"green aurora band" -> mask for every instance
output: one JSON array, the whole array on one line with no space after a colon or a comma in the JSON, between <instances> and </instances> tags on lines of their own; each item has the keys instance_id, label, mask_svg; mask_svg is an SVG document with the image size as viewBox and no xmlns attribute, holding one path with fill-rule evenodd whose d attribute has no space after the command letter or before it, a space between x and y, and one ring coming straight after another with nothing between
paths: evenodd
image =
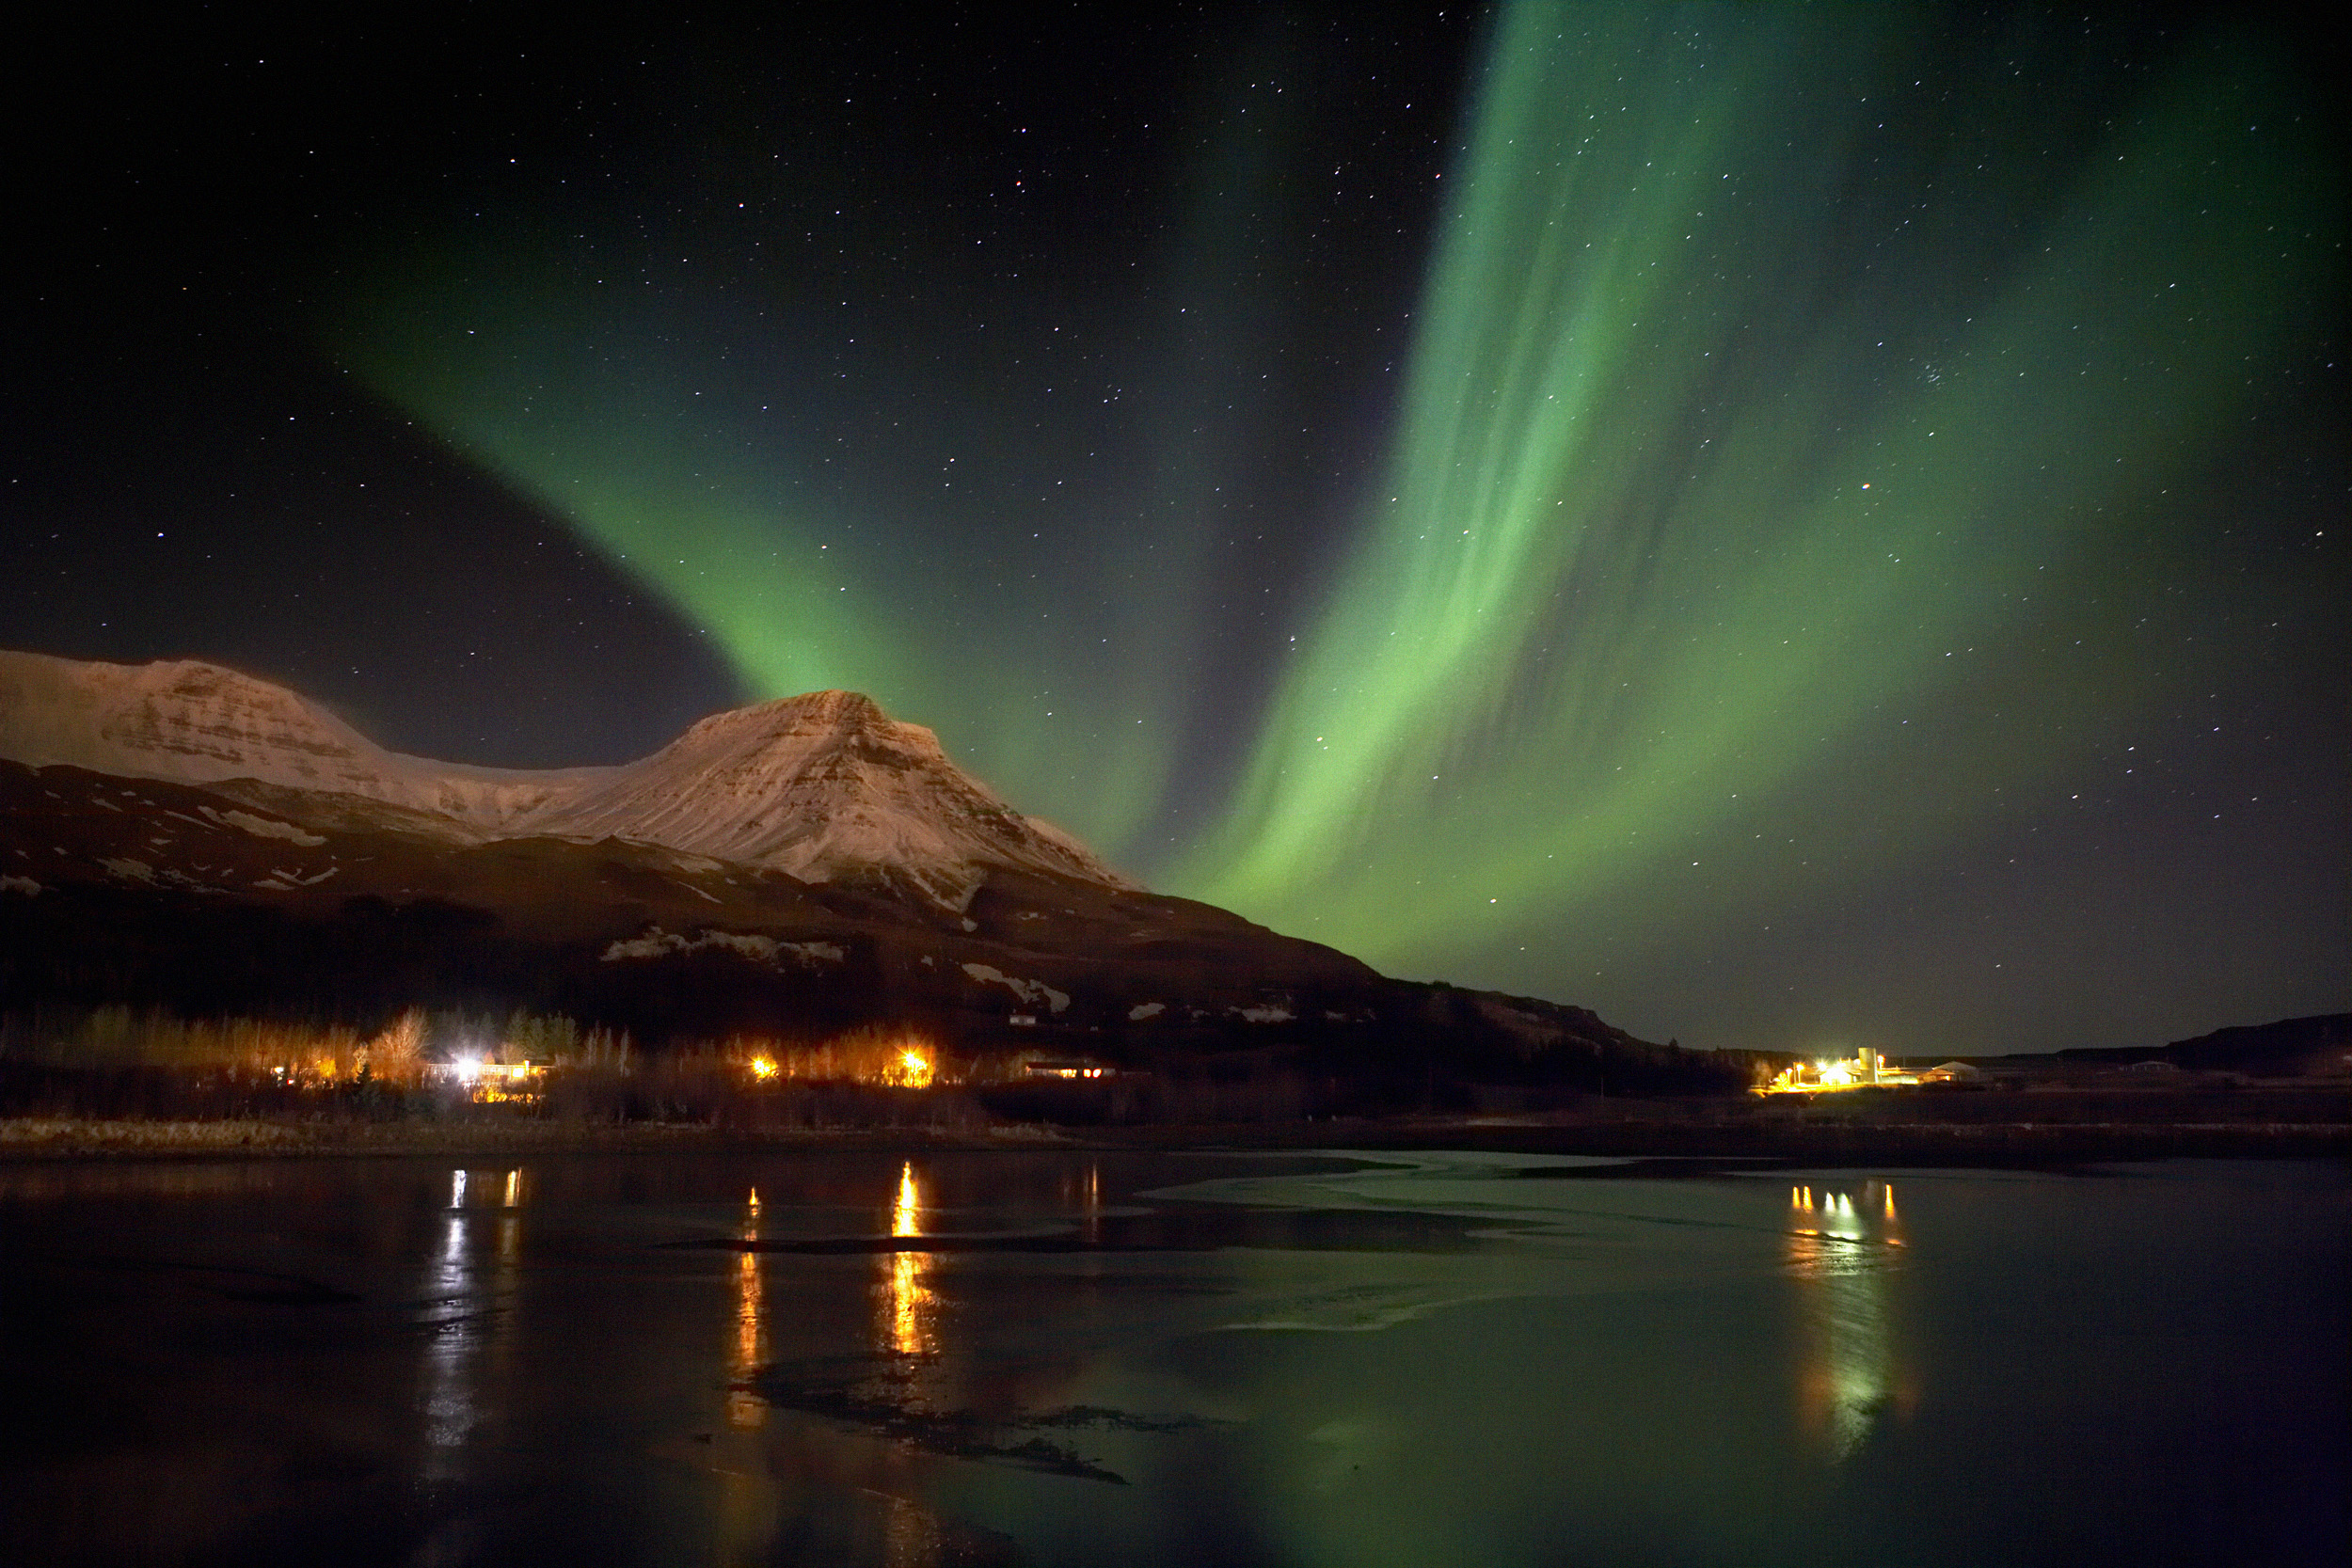
<instances>
[{"instance_id":1,"label":"green aurora band","mask_svg":"<svg viewBox=\"0 0 2352 1568\"><path fill-rule=\"evenodd\" d=\"M2246 402L2317 273L2273 235L2328 226L2305 167L2249 132L2258 83L2211 68L2166 83L2021 232L1955 169L1877 249L1877 279L1837 296L1813 293L1840 182L1869 162L1872 115L1823 111L1836 82L1864 103L1910 85L1901 38L1863 17L1516 6L1503 18L1481 91L1459 198L1433 264L1387 501L1367 522L1271 707L1227 827L1188 862L1181 884L1274 924L1422 973L1571 933L1590 958L1626 930L1685 945L1709 923L1744 919L1843 854L1855 815L1918 847L1970 828L2004 791L2028 790L2142 716L2115 709L2107 671L2047 677L2019 665L2052 641L2043 611L2162 533L2146 508ZM2034 119L2029 103L1988 93L1977 136L1997 142ZM1934 771L1888 734L1908 717L1948 732ZM1505 980L1559 972L1548 957Z\"/></svg>"},{"instance_id":2,"label":"green aurora band","mask_svg":"<svg viewBox=\"0 0 2352 1568\"><path fill-rule=\"evenodd\" d=\"M1908 8L1517 7L1498 14L1415 325L1388 476L1312 591L1221 807L1180 846L1166 840L1190 653L1220 634L1187 567L1220 524L1205 511L1217 454L1150 453L1150 529L1104 529L1061 556L1059 577L1136 586L1091 610L1023 584L993 544L1000 625L982 629L952 591L967 522L903 514L861 536L875 508L815 483L821 453L745 435L788 388L761 382L710 335L610 305L554 247L511 242L402 258L350 299L330 336L369 384L547 509L719 640L755 696L849 685L930 723L993 784L1165 886L1351 951L1388 970L1576 996L1607 1008L1622 969L1660 964L1994 829L2131 733L2158 697L2125 666L2101 584L2186 550L2191 521L2165 499L2251 404L2322 293L2334 223L2323 154L2265 115L2280 87L2265 57L2219 37L2185 48L2138 100L2058 159L2034 141L2050 78L1936 77L1934 30ZM981 463L1020 433L985 430L963 448Z\"/></svg>"},{"instance_id":3,"label":"green aurora band","mask_svg":"<svg viewBox=\"0 0 2352 1568\"><path fill-rule=\"evenodd\" d=\"M1057 474L1114 466L1103 444L1019 413L1022 388L961 400L926 435L946 461L892 498L849 493L840 448L879 433L804 412L810 385L840 380L902 411L908 385L1010 383L989 335L942 329L940 354L860 350L855 327L775 325L774 314L825 319L827 300L793 299L776 312L722 304L680 319L672 301L639 303L611 245L587 245L528 214L483 235L437 236L360 261L326 330L339 358L441 440L547 512L717 641L752 701L844 687L934 726L960 759L1029 811L1063 823L1131 864L1150 854L1180 736L1181 671L1218 634L1198 602L1205 516L1232 480L1230 436L1186 409L1238 401L1198 368L1252 358L1251 325L1208 322L1152 349L1165 380L1190 381L1189 395L1131 430L1143 475L1121 498L1132 527L1057 528ZM1233 224L1229 202L1192 214L1185 271L1213 270ZM958 503L991 483L1014 504ZM1194 298L1216 291L1192 276Z\"/></svg>"}]
</instances>

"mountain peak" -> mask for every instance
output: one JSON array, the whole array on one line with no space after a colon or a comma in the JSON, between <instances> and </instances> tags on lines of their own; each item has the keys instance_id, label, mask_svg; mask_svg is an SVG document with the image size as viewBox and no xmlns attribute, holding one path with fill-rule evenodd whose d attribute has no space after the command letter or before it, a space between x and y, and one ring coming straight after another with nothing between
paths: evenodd
<instances>
[{"instance_id":1,"label":"mountain peak","mask_svg":"<svg viewBox=\"0 0 2352 1568\"><path fill-rule=\"evenodd\" d=\"M1120 888L1133 887L1060 830L1026 818L953 764L930 729L891 719L869 696L826 689L707 717L660 752L593 784L532 822L536 830L571 836L632 836L713 857L775 866L810 881L871 880L960 911L993 865L1043 872Z\"/></svg>"},{"instance_id":2,"label":"mountain peak","mask_svg":"<svg viewBox=\"0 0 2352 1568\"><path fill-rule=\"evenodd\" d=\"M773 699L707 716L690 726L683 738L709 731L784 725L829 726L838 728L865 727L893 722L875 701L862 692L834 689Z\"/></svg>"}]
</instances>

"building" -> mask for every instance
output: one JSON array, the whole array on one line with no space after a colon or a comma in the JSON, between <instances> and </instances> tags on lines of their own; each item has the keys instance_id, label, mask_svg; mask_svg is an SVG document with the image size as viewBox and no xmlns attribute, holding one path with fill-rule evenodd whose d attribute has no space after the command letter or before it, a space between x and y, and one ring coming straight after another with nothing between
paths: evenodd
<instances>
[{"instance_id":1,"label":"building","mask_svg":"<svg viewBox=\"0 0 2352 1568\"><path fill-rule=\"evenodd\" d=\"M1914 1086L1922 1081L1918 1075L1894 1068L1874 1049L1863 1046L1852 1058L1825 1059L1811 1063L1799 1063L1782 1070L1770 1083L1756 1089L1758 1094L1826 1092L1875 1087Z\"/></svg>"},{"instance_id":2,"label":"building","mask_svg":"<svg viewBox=\"0 0 2352 1568\"><path fill-rule=\"evenodd\" d=\"M1055 1078L1066 1080L1098 1080L1118 1075L1116 1069L1094 1059L1080 1057L1045 1056L1024 1053L1019 1062L1020 1073L1024 1078Z\"/></svg>"},{"instance_id":3,"label":"building","mask_svg":"<svg viewBox=\"0 0 2352 1568\"><path fill-rule=\"evenodd\" d=\"M426 1064L426 1081L463 1088L473 1101L481 1103L535 1101L544 1090L548 1063L527 1061L508 1063L463 1055L451 1061Z\"/></svg>"}]
</instances>

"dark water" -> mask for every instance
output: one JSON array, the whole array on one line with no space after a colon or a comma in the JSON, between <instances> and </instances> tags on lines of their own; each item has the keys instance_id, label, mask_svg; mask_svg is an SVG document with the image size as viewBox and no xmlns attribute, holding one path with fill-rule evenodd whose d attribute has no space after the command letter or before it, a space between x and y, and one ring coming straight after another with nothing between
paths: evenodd
<instances>
[{"instance_id":1,"label":"dark water","mask_svg":"<svg viewBox=\"0 0 2352 1568\"><path fill-rule=\"evenodd\" d=\"M381 1161L0 1167L0 1557L21 1561L507 1563L2117 1564L2343 1561L2347 1482L2346 1249L2352 1186L2339 1165L2179 1163L2078 1173L1830 1172L1596 1179L1588 1163L1502 1156L1250 1157L982 1154L554 1158L516 1166Z\"/></svg>"}]
</instances>

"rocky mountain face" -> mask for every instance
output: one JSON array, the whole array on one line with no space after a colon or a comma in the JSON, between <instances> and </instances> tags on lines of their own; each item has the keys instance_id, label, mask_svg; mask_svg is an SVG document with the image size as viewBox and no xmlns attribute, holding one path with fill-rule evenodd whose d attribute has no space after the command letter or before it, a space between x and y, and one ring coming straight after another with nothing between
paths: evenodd
<instances>
[{"instance_id":1,"label":"rocky mountain face","mask_svg":"<svg viewBox=\"0 0 2352 1568\"><path fill-rule=\"evenodd\" d=\"M917 1027L950 1050L1057 1050L1132 1065L1244 1058L1423 1084L1433 1060L1492 1081L1707 1077L1705 1055L1643 1044L1574 1006L1390 979L1336 950L1272 932L1213 906L1154 895L1118 876L1068 835L1021 815L950 763L929 730L890 720L862 695L821 692L713 716L650 758L618 767L534 773L465 768L389 753L292 692L201 663L119 667L0 654L0 1019L49 1005L152 1004L194 1017L294 1011L367 1021L410 1006L552 1012L630 1030L645 1043L757 1032L812 1037L866 1027Z\"/></svg>"}]
</instances>

